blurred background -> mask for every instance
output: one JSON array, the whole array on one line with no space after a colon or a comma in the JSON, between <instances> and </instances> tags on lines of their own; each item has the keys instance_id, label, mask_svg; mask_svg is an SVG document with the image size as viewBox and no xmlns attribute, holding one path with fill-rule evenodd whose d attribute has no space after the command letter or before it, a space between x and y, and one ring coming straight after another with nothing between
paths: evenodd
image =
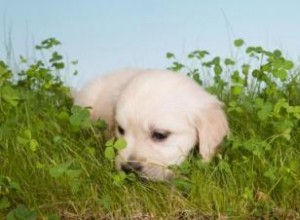
<instances>
[{"instance_id":1,"label":"blurred background","mask_svg":"<svg viewBox=\"0 0 300 220\"><path fill-rule=\"evenodd\" d=\"M31 58L37 56L33 46L52 36L57 39L63 44L58 48L68 61L78 60L77 69L79 73L76 77L66 76L67 83L74 87L79 87L86 81L97 74L101 74L125 67L152 68L166 68L171 64L166 58L166 52L173 52L179 60L183 61L188 53L193 50L202 49L219 56L232 56L233 40L242 37L248 45L255 46L259 45L271 50L278 48L286 55L295 60L299 60L300 50L300 1L294 0L278 1L274 0L230 1L212 0L208 1L190 0L186 1L154 0L149 1L131 0L112 0L108 1L98 0L81 1L59 0L44 1L30 0L25 1L15 0L0 0L0 59L4 60L12 66L17 63L20 55Z\"/></svg>"}]
</instances>

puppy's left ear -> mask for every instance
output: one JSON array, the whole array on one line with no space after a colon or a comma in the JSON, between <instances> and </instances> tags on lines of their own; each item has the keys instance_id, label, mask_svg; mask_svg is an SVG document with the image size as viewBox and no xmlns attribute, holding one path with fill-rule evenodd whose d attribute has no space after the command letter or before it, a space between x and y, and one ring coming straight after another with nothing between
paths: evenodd
<instances>
[{"instance_id":1,"label":"puppy's left ear","mask_svg":"<svg viewBox=\"0 0 300 220\"><path fill-rule=\"evenodd\" d=\"M198 137L199 151L204 161L209 161L214 154L217 148L224 138L229 132L228 124L226 116L222 109L223 103L217 101L217 102L212 103L206 108L201 110L196 117L196 126Z\"/></svg>"}]
</instances>

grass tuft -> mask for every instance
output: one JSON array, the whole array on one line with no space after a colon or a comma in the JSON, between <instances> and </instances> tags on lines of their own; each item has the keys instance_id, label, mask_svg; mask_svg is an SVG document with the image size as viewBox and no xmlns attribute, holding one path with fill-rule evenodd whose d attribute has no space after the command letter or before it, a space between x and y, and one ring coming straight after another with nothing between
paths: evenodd
<instances>
[{"instance_id":1,"label":"grass tuft","mask_svg":"<svg viewBox=\"0 0 300 220\"><path fill-rule=\"evenodd\" d=\"M194 51L187 55L190 64L184 64L177 60L175 54L167 53L167 58L172 61L170 69L186 73L201 85L224 101L231 128L231 135L223 144L221 150L210 164L202 163L196 151L179 167L173 167L177 177L170 183L141 182L133 173L128 175L114 170L113 161L117 150L125 147L122 140L107 140L104 133L106 125L104 121L90 122L88 110L73 106L69 89L62 81L62 72L66 66L63 57L55 50L60 42L50 37L35 48L42 53L44 59L29 61L21 56L22 69L14 73L4 61L0 61L0 218L15 219L143 219L159 218L172 219L249 218L300 218L300 163L300 131L300 71L294 62L284 57L280 50L268 51L261 47L246 47L245 40L239 39L233 42L237 52L242 58L229 58L211 57L207 51L199 50Z\"/></svg>"}]
</instances>

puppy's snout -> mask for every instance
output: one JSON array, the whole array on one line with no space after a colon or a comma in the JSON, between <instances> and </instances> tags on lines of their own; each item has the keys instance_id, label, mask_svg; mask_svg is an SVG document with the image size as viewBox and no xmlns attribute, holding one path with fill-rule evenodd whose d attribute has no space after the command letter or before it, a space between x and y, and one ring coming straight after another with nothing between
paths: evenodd
<instances>
[{"instance_id":1,"label":"puppy's snout","mask_svg":"<svg viewBox=\"0 0 300 220\"><path fill-rule=\"evenodd\" d=\"M126 173L129 173L135 171L141 171L143 167L141 163L139 162L134 162L130 161L130 162L125 163L121 165L121 169Z\"/></svg>"}]
</instances>

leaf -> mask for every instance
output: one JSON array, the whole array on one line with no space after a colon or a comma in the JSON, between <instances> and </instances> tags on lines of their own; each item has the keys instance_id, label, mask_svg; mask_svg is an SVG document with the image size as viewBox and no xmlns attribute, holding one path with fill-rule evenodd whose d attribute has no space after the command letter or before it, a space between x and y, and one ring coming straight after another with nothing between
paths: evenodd
<instances>
[{"instance_id":1,"label":"leaf","mask_svg":"<svg viewBox=\"0 0 300 220\"><path fill-rule=\"evenodd\" d=\"M62 55L58 54L58 52L54 52L52 55L51 59L49 60L52 64L54 61L59 61L63 59Z\"/></svg>"},{"instance_id":2,"label":"leaf","mask_svg":"<svg viewBox=\"0 0 300 220\"><path fill-rule=\"evenodd\" d=\"M32 130L27 129L25 130L24 131L24 137L27 139L31 139L32 138L31 131Z\"/></svg>"},{"instance_id":3,"label":"leaf","mask_svg":"<svg viewBox=\"0 0 300 220\"><path fill-rule=\"evenodd\" d=\"M228 58L226 58L224 62L226 66L227 65L233 65L236 63L234 61Z\"/></svg>"},{"instance_id":4,"label":"leaf","mask_svg":"<svg viewBox=\"0 0 300 220\"><path fill-rule=\"evenodd\" d=\"M175 58L174 54L169 52L166 54L166 58L168 59Z\"/></svg>"},{"instance_id":5,"label":"leaf","mask_svg":"<svg viewBox=\"0 0 300 220\"><path fill-rule=\"evenodd\" d=\"M54 69L60 70L58 69L62 69L66 66L65 65L63 62L56 62L51 64L53 65L52 66L56 68Z\"/></svg>"},{"instance_id":6,"label":"leaf","mask_svg":"<svg viewBox=\"0 0 300 220\"><path fill-rule=\"evenodd\" d=\"M72 65L77 65L78 64L78 60L74 60L72 61L71 62Z\"/></svg>"},{"instance_id":7,"label":"leaf","mask_svg":"<svg viewBox=\"0 0 300 220\"><path fill-rule=\"evenodd\" d=\"M96 122L96 126L101 130L106 130L108 127L107 123L105 123L107 122L101 119L98 119Z\"/></svg>"},{"instance_id":8,"label":"leaf","mask_svg":"<svg viewBox=\"0 0 300 220\"><path fill-rule=\"evenodd\" d=\"M281 80L285 80L287 78L287 74L288 75L286 70L284 69L279 69L273 72L274 73L274 77L275 76Z\"/></svg>"},{"instance_id":9,"label":"leaf","mask_svg":"<svg viewBox=\"0 0 300 220\"><path fill-rule=\"evenodd\" d=\"M107 159L112 160L115 158L115 151L113 147L109 147L105 148L104 154Z\"/></svg>"},{"instance_id":10,"label":"leaf","mask_svg":"<svg viewBox=\"0 0 300 220\"><path fill-rule=\"evenodd\" d=\"M191 190L192 186L191 182L188 180L176 178L176 179L173 180L173 181L175 185L179 190L184 191L186 192Z\"/></svg>"},{"instance_id":11,"label":"leaf","mask_svg":"<svg viewBox=\"0 0 300 220\"><path fill-rule=\"evenodd\" d=\"M241 94L243 90L242 86L236 85L237 86L232 86L231 89L231 93L235 95L240 95Z\"/></svg>"},{"instance_id":12,"label":"leaf","mask_svg":"<svg viewBox=\"0 0 300 220\"><path fill-rule=\"evenodd\" d=\"M11 204L7 198L8 197L2 197L0 201L0 211L2 209L6 209L10 207Z\"/></svg>"},{"instance_id":13,"label":"leaf","mask_svg":"<svg viewBox=\"0 0 300 220\"><path fill-rule=\"evenodd\" d=\"M282 54L280 50L278 50L278 49L274 51L273 54L276 58L282 57L281 56Z\"/></svg>"},{"instance_id":14,"label":"leaf","mask_svg":"<svg viewBox=\"0 0 300 220\"><path fill-rule=\"evenodd\" d=\"M59 41L54 38L49 38L47 39L42 41L40 45L36 45L35 48L35 49L40 50L45 49L49 49L53 47L62 44Z\"/></svg>"},{"instance_id":15,"label":"leaf","mask_svg":"<svg viewBox=\"0 0 300 220\"><path fill-rule=\"evenodd\" d=\"M9 103L11 106L16 107L18 104L20 100L20 98L18 92L10 86L5 86L1 89L3 90L0 90L0 94L5 102Z\"/></svg>"},{"instance_id":16,"label":"leaf","mask_svg":"<svg viewBox=\"0 0 300 220\"><path fill-rule=\"evenodd\" d=\"M101 198L100 202L103 208L109 210L111 208L112 200L110 196L108 195L103 195Z\"/></svg>"},{"instance_id":17,"label":"leaf","mask_svg":"<svg viewBox=\"0 0 300 220\"><path fill-rule=\"evenodd\" d=\"M60 218L58 214L51 214L49 215L47 220L60 220Z\"/></svg>"},{"instance_id":18,"label":"leaf","mask_svg":"<svg viewBox=\"0 0 300 220\"><path fill-rule=\"evenodd\" d=\"M115 139L116 138L111 138L110 140L106 141L105 146L108 147L112 147L114 145Z\"/></svg>"},{"instance_id":19,"label":"leaf","mask_svg":"<svg viewBox=\"0 0 300 220\"><path fill-rule=\"evenodd\" d=\"M282 134L283 137L288 141L292 140L291 139L291 133L292 129L290 128L289 128L285 130Z\"/></svg>"},{"instance_id":20,"label":"leaf","mask_svg":"<svg viewBox=\"0 0 300 220\"><path fill-rule=\"evenodd\" d=\"M17 143L21 145L26 145L28 143L28 139L22 138L24 137L17 136Z\"/></svg>"},{"instance_id":21,"label":"leaf","mask_svg":"<svg viewBox=\"0 0 300 220\"><path fill-rule=\"evenodd\" d=\"M71 190L73 194L78 193L80 189L81 184L82 186L82 181L78 180L80 179L75 178L70 181Z\"/></svg>"},{"instance_id":22,"label":"leaf","mask_svg":"<svg viewBox=\"0 0 300 220\"><path fill-rule=\"evenodd\" d=\"M270 169L264 172L263 176L269 179L270 180L274 181L276 178L276 176L274 170L270 168Z\"/></svg>"},{"instance_id":23,"label":"leaf","mask_svg":"<svg viewBox=\"0 0 300 220\"><path fill-rule=\"evenodd\" d=\"M250 65L246 64L245 63L242 67L242 72L246 77L249 73Z\"/></svg>"},{"instance_id":24,"label":"leaf","mask_svg":"<svg viewBox=\"0 0 300 220\"><path fill-rule=\"evenodd\" d=\"M244 40L242 39L236 39L234 42L234 44L236 47L240 47L244 45Z\"/></svg>"},{"instance_id":25,"label":"leaf","mask_svg":"<svg viewBox=\"0 0 300 220\"><path fill-rule=\"evenodd\" d=\"M88 124L90 116L89 110L86 108L82 108L78 106L73 106L71 110L72 114L69 119L70 122L72 126L79 127Z\"/></svg>"},{"instance_id":26,"label":"leaf","mask_svg":"<svg viewBox=\"0 0 300 220\"><path fill-rule=\"evenodd\" d=\"M15 209L8 213L7 218L7 220L36 220L37 218L37 212L33 210L29 210L28 208L23 205L18 205Z\"/></svg>"},{"instance_id":27,"label":"leaf","mask_svg":"<svg viewBox=\"0 0 300 220\"><path fill-rule=\"evenodd\" d=\"M113 176L113 183L118 186L122 186L123 185L125 181L127 176L124 172L121 171L119 172Z\"/></svg>"},{"instance_id":28,"label":"leaf","mask_svg":"<svg viewBox=\"0 0 300 220\"><path fill-rule=\"evenodd\" d=\"M222 67L220 65L216 65L214 68L214 71L216 75L220 75L222 72Z\"/></svg>"},{"instance_id":29,"label":"leaf","mask_svg":"<svg viewBox=\"0 0 300 220\"><path fill-rule=\"evenodd\" d=\"M36 151L38 147L38 143L35 139L31 139L29 142L29 146L31 151L34 152Z\"/></svg>"},{"instance_id":30,"label":"leaf","mask_svg":"<svg viewBox=\"0 0 300 220\"><path fill-rule=\"evenodd\" d=\"M200 60L203 59L206 55L210 55L209 54L207 51L203 50L198 50L194 51L188 54L188 58L193 59L191 58L196 58Z\"/></svg>"},{"instance_id":31,"label":"leaf","mask_svg":"<svg viewBox=\"0 0 300 220\"><path fill-rule=\"evenodd\" d=\"M219 58L218 56L214 58L211 62L216 66L220 66L220 60L221 62L220 56Z\"/></svg>"},{"instance_id":32,"label":"leaf","mask_svg":"<svg viewBox=\"0 0 300 220\"><path fill-rule=\"evenodd\" d=\"M20 191L21 189L21 188L19 183L15 181L11 181L10 183L10 187L15 190Z\"/></svg>"},{"instance_id":33,"label":"leaf","mask_svg":"<svg viewBox=\"0 0 300 220\"><path fill-rule=\"evenodd\" d=\"M66 171L66 175L67 175L72 178L76 178L80 176L82 172L82 170L80 169L67 169Z\"/></svg>"},{"instance_id":34,"label":"leaf","mask_svg":"<svg viewBox=\"0 0 300 220\"><path fill-rule=\"evenodd\" d=\"M294 63L292 61L288 60L286 60L283 65L283 68L286 70L290 70L294 67Z\"/></svg>"},{"instance_id":35,"label":"leaf","mask_svg":"<svg viewBox=\"0 0 300 220\"><path fill-rule=\"evenodd\" d=\"M114 144L114 148L118 150L122 150L122 149L126 148L127 144L125 140L126 139L121 138L117 140Z\"/></svg>"},{"instance_id":36,"label":"leaf","mask_svg":"<svg viewBox=\"0 0 300 220\"><path fill-rule=\"evenodd\" d=\"M234 71L231 77L232 81L233 82L237 84L244 84L244 79L241 77L240 76L239 71L235 70L237 71Z\"/></svg>"},{"instance_id":37,"label":"leaf","mask_svg":"<svg viewBox=\"0 0 300 220\"><path fill-rule=\"evenodd\" d=\"M264 109L261 110L257 112L258 118L262 121L266 121L264 120L268 119L269 115L270 112L269 112Z\"/></svg>"},{"instance_id":38,"label":"leaf","mask_svg":"<svg viewBox=\"0 0 300 220\"><path fill-rule=\"evenodd\" d=\"M173 66L170 68L174 71L177 72L184 68L185 66L182 64L178 62L173 62Z\"/></svg>"},{"instance_id":39,"label":"leaf","mask_svg":"<svg viewBox=\"0 0 300 220\"><path fill-rule=\"evenodd\" d=\"M51 177L57 178L61 176L66 173L67 169L68 169L72 162L73 161L68 161L68 162L57 165L53 167L49 168L49 172Z\"/></svg>"}]
</instances>

